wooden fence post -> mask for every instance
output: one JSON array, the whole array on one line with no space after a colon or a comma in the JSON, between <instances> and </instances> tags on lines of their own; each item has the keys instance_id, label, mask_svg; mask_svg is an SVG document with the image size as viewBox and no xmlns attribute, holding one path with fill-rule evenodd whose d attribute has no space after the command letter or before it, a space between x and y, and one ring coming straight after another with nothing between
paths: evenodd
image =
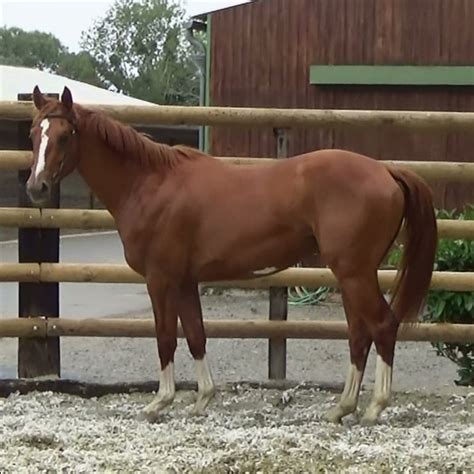
<instances>
[{"instance_id":1,"label":"wooden fence post","mask_svg":"<svg viewBox=\"0 0 474 474\"><path fill-rule=\"evenodd\" d=\"M286 379L286 339L274 338L269 338L269 348L268 373L269 379ZM288 289L285 287L270 287L269 292L269 319L272 321L282 321L287 320L288 310ZM277 141L277 158L283 159L288 157L288 137L287 130L283 129L276 129L275 133Z\"/></svg>"},{"instance_id":2,"label":"wooden fence post","mask_svg":"<svg viewBox=\"0 0 474 474\"><path fill-rule=\"evenodd\" d=\"M18 347L18 378L31 378L45 376L60 376L60 352L59 337L52 338L19 338ZM18 228L18 258L20 263L53 262L59 262L59 229ZM26 318L32 316L39 317L43 316L54 317L59 317L59 283L19 283L19 318ZM26 182L30 174L29 170L23 170L18 173L19 187L19 207L34 207L26 192ZM18 123L18 150L31 150L31 142L29 138L29 130L32 122L22 122ZM58 184L52 188L51 199L44 207L58 208L60 200L60 189ZM18 100L32 100L31 94L18 94ZM59 94L47 94L58 99Z\"/></svg>"}]
</instances>

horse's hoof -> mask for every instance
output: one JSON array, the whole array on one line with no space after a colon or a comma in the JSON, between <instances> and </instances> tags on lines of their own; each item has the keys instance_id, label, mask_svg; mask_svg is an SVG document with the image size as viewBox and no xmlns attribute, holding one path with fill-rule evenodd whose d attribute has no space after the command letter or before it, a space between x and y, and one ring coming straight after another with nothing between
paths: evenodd
<instances>
[{"instance_id":1,"label":"horse's hoof","mask_svg":"<svg viewBox=\"0 0 474 474\"><path fill-rule=\"evenodd\" d=\"M326 414L322 416L322 420L326 422L334 424L338 424L338 425L342 424L342 417L334 414L328 413L326 413Z\"/></svg>"},{"instance_id":2,"label":"horse's hoof","mask_svg":"<svg viewBox=\"0 0 474 474\"><path fill-rule=\"evenodd\" d=\"M194 417L198 417L205 416L206 414L205 410L194 406L192 410L191 411L191 416Z\"/></svg>"},{"instance_id":3,"label":"horse's hoof","mask_svg":"<svg viewBox=\"0 0 474 474\"><path fill-rule=\"evenodd\" d=\"M360 421L360 425L368 427L378 424L379 415L388 404L387 402L381 403L376 403L372 402L368 407L365 412L361 420Z\"/></svg>"},{"instance_id":4,"label":"horse's hoof","mask_svg":"<svg viewBox=\"0 0 474 474\"><path fill-rule=\"evenodd\" d=\"M206 411L206 408L209 402L202 399L198 399L195 403L194 407L192 408L191 413L194 416L204 416Z\"/></svg>"},{"instance_id":5,"label":"horse's hoof","mask_svg":"<svg viewBox=\"0 0 474 474\"><path fill-rule=\"evenodd\" d=\"M159 418L160 414L156 412L151 412L144 410L143 410L136 416L137 421L142 422L148 422L152 423L156 422Z\"/></svg>"},{"instance_id":6,"label":"horse's hoof","mask_svg":"<svg viewBox=\"0 0 474 474\"><path fill-rule=\"evenodd\" d=\"M163 417L163 410L169 406L172 402L172 398L171 400L165 399L167 400L155 400L142 410L142 411L138 416L138 421L147 421L151 423L156 422Z\"/></svg>"},{"instance_id":7,"label":"horse's hoof","mask_svg":"<svg viewBox=\"0 0 474 474\"><path fill-rule=\"evenodd\" d=\"M208 404L210 400L205 401L203 400L197 400L191 412L192 416L204 416L206 413L206 409Z\"/></svg>"},{"instance_id":8,"label":"horse's hoof","mask_svg":"<svg viewBox=\"0 0 474 474\"><path fill-rule=\"evenodd\" d=\"M339 406L335 406L323 415L322 416L322 420L327 422L329 423L338 424L342 424L342 420L343 414Z\"/></svg>"},{"instance_id":9,"label":"horse's hoof","mask_svg":"<svg viewBox=\"0 0 474 474\"><path fill-rule=\"evenodd\" d=\"M364 427L370 427L374 426L378 424L377 418L374 418L370 416L364 416L360 421L360 425Z\"/></svg>"},{"instance_id":10,"label":"horse's hoof","mask_svg":"<svg viewBox=\"0 0 474 474\"><path fill-rule=\"evenodd\" d=\"M206 392L198 393L198 397L194 406L192 410L192 414L196 416L201 416L205 415L206 409L215 394L215 388Z\"/></svg>"}]
</instances>

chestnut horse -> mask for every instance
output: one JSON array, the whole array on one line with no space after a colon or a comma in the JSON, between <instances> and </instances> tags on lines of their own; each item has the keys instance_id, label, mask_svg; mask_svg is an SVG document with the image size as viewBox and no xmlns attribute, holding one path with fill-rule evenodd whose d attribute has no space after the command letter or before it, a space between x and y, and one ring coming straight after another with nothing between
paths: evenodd
<instances>
[{"instance_id":1,"label":"chestnut horse","mask_svg":"<svg viewBox=\"0 0 474 474\"><path fill-rule=\"evenodd\" d=\"M37 110L31 127L34 161L26 188L33 202L40 206L54 184L76 169L114 218L128 265L144 277L153 308L161 369L158 396L143 412L147 419L155 419L163 408L170 404L175 396L174 355L177 344L177 320L179 316L196 367L198 390L194 413L203 413L216 390L206 358L206 338L197 283L208 281L246 279L271 274L293 265L318 251L338 280L349 329L350 365L341 399L325 416L325 420L337 422L356 409L362 377L370 347L374 341L377 357L373 397L362 419L363 424L374 423L390 399L395 343L400 321L415 319L425 299L431 278L437 239L437 229L431 191L424 181L409 171L387 166L371 158L344 150L320 150L270 164L244 166L227 163L188 147L159 144L99 112L74 104L70 90L65 87L60 100L46 98L36 86L32 97ZM393 243L404 221L406 227L404 254L389 306L378 285L377 270Z\"/></svg>"}]
</instances>

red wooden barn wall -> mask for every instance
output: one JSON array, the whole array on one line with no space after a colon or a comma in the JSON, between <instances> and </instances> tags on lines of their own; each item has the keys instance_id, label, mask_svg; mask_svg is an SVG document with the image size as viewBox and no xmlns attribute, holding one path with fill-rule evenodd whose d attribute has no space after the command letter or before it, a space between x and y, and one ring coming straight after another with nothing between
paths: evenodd
<instances>
[{"instance_id":1,"label":"red wooden barn wall","mask_svg":"<svg viewBox=\"0 0 474 474\"><path fill-rule=\"evenodd\" d=\"M474 65L474 0L260 0L211 14L210 101L212 105L231 106L419 110L474 111L474 87L354 86L316 86L309 83L310 64L425 65ZM474 133L452 133L404 131L371 131L295 129L290 134L290 154L296 154L315 149L343 147L381 159L473 161ZM275 141L272 130L215 127L211 129L210 152L217 156L275 156ZM434 185L436 206L451 207L474 201L474 185L441 183Z\"/></svg>"}]
</instances>

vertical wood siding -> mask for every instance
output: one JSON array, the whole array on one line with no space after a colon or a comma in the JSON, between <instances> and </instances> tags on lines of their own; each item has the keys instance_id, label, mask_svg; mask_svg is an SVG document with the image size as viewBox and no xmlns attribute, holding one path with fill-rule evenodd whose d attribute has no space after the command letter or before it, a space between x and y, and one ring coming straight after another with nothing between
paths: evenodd
<instances>
[{"instance_id":1,"label":"vertical wood siding","mask_svg":"<svg viewBox=\"0 0 474 474\"><path fill-rule=\"evenodd\" d=\"M474 65L474 0L261 0L213 13L212 18L212 32L210 94L213 105L232 106L410 110L474 111L474 87L356 86L316 86L309 83L310 64L425 65ZM295 129L290 134L290 155L321 148L345 148L383 159L473 161L474 133L436 133L400 131L370 131ZM211 133L211 152L215 155L276 156L276 144L272 130L264 129L213 127ZM434 184L436 206L453 207L474 201L474 186L466 184Z\"/></svg>"}]
</instances>

